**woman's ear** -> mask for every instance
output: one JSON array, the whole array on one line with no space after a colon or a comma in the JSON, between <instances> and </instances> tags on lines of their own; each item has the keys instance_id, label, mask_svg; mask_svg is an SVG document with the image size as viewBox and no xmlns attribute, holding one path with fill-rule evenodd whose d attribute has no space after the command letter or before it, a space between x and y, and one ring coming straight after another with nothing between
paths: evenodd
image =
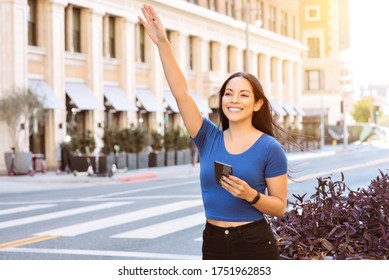
<instances>
[{"instance_id":1,"label":"woman's ear","mask_svg":"<svg viewBox=\"0 0 389 280\"><path fill-rule=\"evenodd\" d=\"M259 111L262 106L264 102L263 99L259 99L255 104L254 106L254 110L255 112Z\"/></svg>"}]
</instances>

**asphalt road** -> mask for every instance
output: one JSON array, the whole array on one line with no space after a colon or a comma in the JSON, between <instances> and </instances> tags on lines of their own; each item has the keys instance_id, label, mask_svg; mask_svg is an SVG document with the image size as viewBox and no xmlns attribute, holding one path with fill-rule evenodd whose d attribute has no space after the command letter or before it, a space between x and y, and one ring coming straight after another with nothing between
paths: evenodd
<instances>
[{"instance_id":1,"label":"asphalt road","mask_svg":"<svg viewBox=\"0 0 389 280\"><path fill-rule=\"evenodd\" d=\"M193 168L188 166L186 170L148 180L132 182L104 182L83 184L67 183L60 185L47 183L45 187L35 186L32 191L3 192L0 197L0 260L68 259L72 260L83 259L95 260L102 259L152 259L156 260L171 259L201 259L201 237L204 224L204 216L199 187L198 167ZM385 147L360 146L352 149L339 152L324 153L313 156L290 156L291 167L294 171L291 175L300 183L290 182L288 198L294 200L292 194L312 194L317 184L317 177L325 177L332 174L334 179L340 179L340 172L344 172L346 184L353 189L367 186L373 178L379 175L378 168L387 173L389 168L389 150Z\"/></svg>"}]
</instances>

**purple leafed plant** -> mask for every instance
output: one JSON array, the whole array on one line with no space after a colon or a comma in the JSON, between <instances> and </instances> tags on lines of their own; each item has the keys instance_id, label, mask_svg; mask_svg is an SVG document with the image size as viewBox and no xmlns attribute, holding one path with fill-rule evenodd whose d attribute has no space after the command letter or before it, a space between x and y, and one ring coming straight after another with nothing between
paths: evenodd
<instances>
[{"instance_id":1,"label":"purple leafed plant","mask_svg":"<svg viewBox=\"0 0 389 280\"><path fill-rule=\"evenodd\" d=\"M380 170L380 175L375 178L367 188L362 188L355 191L348 189L344 180L344 176L341 172L341 181L333 182L331 177L323 178L317 178L318 182L315 194L311 196L310 200L304 200L305 195L293 195L296 199L291 208L281 219L275 218L270 219L272 227L278 241L281 258L302 260L311 259L376 259L389 260L389 176Z\"/></svg>"}]
</instances>

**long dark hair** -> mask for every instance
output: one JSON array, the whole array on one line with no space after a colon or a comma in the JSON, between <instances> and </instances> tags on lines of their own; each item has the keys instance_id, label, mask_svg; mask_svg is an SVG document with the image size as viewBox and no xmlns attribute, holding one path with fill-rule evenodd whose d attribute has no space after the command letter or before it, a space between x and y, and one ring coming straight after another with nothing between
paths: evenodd
<instances>
[{"instance_id":1,"label":"long dark hair","mask_svg":"<svg viewBox=\"0 0 389 280\"><path fill-rule=\"evenodd\" d=\"M228 82L232 79L237 77L241 77L247 80L251 84L253 91L255 102L261 99L263 100L263 104L259 111L254 111L252 118L252 125L258 130L271 136L275 138L282 143L286 143L287 142L297 147L302 150L302 146L292 137L291 133L289 133L277 123L277 120L273 116L272 108L270 103L266 96L265 96L263 88L259 80L253 75L249 73L243 72L238 72L231 75L223 84L219 92L219 106L218 111L220 123L221 127L223 131L229 128L229 120L225 115L222 108L222 99L224 95Z\"/></svg>"}]
</instances>

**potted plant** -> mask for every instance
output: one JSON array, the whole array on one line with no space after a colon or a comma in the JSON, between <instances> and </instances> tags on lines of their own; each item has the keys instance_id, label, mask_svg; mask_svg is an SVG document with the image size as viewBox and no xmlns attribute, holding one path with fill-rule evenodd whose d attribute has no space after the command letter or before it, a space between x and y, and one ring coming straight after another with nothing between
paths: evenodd
<instances>
[{"instance_id":1,"label":"potted plant","mask_svg":"<svg viewBox=\"0 0 389 280\"><path fill-rule=\"evenodd\" d=\"M340 181L333 182L331 178L318 178L318 185L315 193L310 200L305 200L305 195L293 195L297 200L292 205L292 209L285 213L281 219L271 218L271 224L279 243L280 255L284 259L389 259L389 176L380 171L380 175L375 178L367 188L362 188L355 191L348 189L345 183L343 173Z\"/></svg>"},{"instance_id":2,"label":"potted plant","mask_svg":"<svg viewBox=\"0 0 389 280\"><path fill-rule=\"evenodd\" d=\"M5 152L4 156L7 169L9 175L32 173L32 154L29 150L28 146L30 133L33 130L29 128L33 118L42 119L44 116L45 111L43 105L43 99L32 93L27 88L16 88L11 90L5 90L1 93L0 104L0 121L2 121L6 124L12 147L10 147L11 151Z\"/></svg>"},{"instance_id":3,"label":"potted plant","mask_svg":"<svg viewBox=\"0 0 389 280\"><path fill-rule=\"evenodd\" d=\"M71 153L70 162L70 169L75 175L79 172L84 172L93 173L96 169L96 159L93 153L96 146L95 140L91 131L88 131L84 133L73 132L75 131L69 133L70 137L69 145L69 149Z\"/></svg>"},{"instance_id":4,"label":"potted plant","mask_svg":"<svg viewBox=\"0 0 389 280\"><path fill-rule=\"evenodd\" d=\"M151 138L150 143L152 150L149 155L149 167L159 167L164 166L164 155L161 151L163 147L163 135L162 135L156 131L152 131L150 135Z\"/></svg>"},{"instance_id":5,"label":"potted plant","mask_svg":"<svg viewBox=\"0 0 389 280\"><path fill-rule=\"evenodd\" d=\"M165 166L170 166L175 165L175 142L176 134L174 130L172 129L168 129L167 131L166 129L163 139L163 144L165 152Z\"/></svg>"},{"instance_id":6,"label":"potted plant","mask_svg":"<svg viewBox=\"0 0 389 280\"><path fill-rule=\"evenodd\" d=\"M190 162L190 153L188 148L189 140L189 136L181 130L177 128L176 133L176 146L175 144L176 150L176 165L186 164L186 158L189 158L188 163Z\"/></svg>"},{"instance_id":7,"label":"potted plant","mask_svg":"<svg viewBox=\"0 0 389 280\"><path fill-rule=\"evenodd\" d=\"M148 158L149 152L144 150L148 145L147 133L139 128L134 129L126 129L122 131L123 144L127 153L127 164L129 169L144 168L148 167Z\"/></svg>"}]
</instances>

